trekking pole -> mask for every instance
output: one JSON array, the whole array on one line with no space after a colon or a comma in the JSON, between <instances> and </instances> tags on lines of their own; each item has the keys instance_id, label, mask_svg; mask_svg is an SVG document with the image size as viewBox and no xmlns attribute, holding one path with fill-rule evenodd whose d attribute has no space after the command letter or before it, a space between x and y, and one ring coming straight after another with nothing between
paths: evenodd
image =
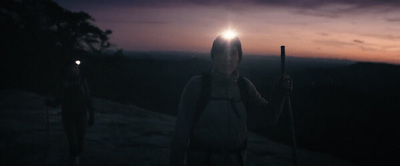
<instances>
[{"instance_id":1,"label":"trekking pole","mask_svg":"<svg viewBox=\"0 0 400 166\"><path fill-rule=\"evenodd\" d=\"M285 91L283 102L287 104L289 113L289 117L291 128L292 141L293 159L293 165L296 166L297 166L297 150L295 132L294 120L293 115L291 103L289 91ZM285 46L281 46L281 71L282 77L283 79L286 75L285 64Z\"/></svg>"}]
</instances>

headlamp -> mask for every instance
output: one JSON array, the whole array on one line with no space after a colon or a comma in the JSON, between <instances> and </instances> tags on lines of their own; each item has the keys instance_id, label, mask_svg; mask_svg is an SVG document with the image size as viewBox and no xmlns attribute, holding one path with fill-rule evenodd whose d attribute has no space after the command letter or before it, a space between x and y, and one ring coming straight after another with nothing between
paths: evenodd
<instances>
[{"instance_id":1,"label":"headlamp","mask_svg":"<svg viewBox=\"0 0 400 166\"><path fill-rule=\"evenodd\" d=\"M79 66L81 62L79 61L81 60L76 60L75 63Z\"/></svg>"},{"instance_id":2,"label":"headlamp","mask_svg":"<svg viewBox=\"0 0 400 166\"><path fill-rule=\"evenodd\" d=\"M224 31L222 35L224 38L229 40L232 39L237 36L237 33L234 31L229 29L225 31L225 33Z\"/></svg>"}]
</instances>

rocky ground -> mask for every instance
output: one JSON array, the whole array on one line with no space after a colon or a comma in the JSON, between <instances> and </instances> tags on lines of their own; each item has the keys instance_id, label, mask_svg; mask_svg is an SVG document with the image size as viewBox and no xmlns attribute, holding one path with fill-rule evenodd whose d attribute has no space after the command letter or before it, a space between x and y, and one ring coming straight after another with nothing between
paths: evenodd
<instances>
[{"instance_id":1,"label":"rocky ground","mask_svg":"<svg viewBox=\"0 0 400 166\"><path fill-rule=\"evenodd\" d=\"M81 157L81 165L113 165L117 166L128 165L149 166L168 165L168 160L175 121L175 117L149 111L130 105L125 105L101 99L94 99L95 115L95 125L87 129L87 134L85 140L85 149ZM61 108L48 108L43 105L46 97L29 92L10 90L0 90L0 165L66 165L68 158L67 141L61 125ZM250 133L248 147L248 166L268 165L273 166L292 166L292 152L290 146L274 142L258 135ZM333 165L342 166L351 164L325 154L313 152L303 149L298 149L299 166L308 166ZM49 114L49 128L47 128L47 110Z\"/></svg>"}]
</instances>

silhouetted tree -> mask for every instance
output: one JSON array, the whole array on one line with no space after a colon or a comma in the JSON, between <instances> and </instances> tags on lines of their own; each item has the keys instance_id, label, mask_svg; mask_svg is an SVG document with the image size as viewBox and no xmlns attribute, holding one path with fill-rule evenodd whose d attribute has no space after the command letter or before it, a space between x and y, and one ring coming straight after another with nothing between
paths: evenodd
<instances>
[{"instance_id":1,"label":"silhouetted tree","mask_svg":"<svg viewBox=\"0 0 400 166\"><path fill-rule=\"evenodd\" d=\"M113 32L109 30L104 31L92 24L94 20L90 15L84 12L72 12L63 8L56 3L50 0L6 0L0 2L0 20L1 24L0 28L2 57L1 66L2 88L9 87L41 91L49 85L49 82L55 81L60 73L59 67L66 61L78 57L85 57L89 55L98 55L102 54L104 50L112 46L109 42L109 35Z\"/></svg>"}]
</instances>

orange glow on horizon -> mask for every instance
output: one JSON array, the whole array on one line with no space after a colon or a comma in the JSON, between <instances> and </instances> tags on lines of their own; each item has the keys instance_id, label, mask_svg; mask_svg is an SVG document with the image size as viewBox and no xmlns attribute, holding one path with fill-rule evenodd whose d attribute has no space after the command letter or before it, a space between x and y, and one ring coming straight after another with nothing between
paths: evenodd
<instances>
[{"instance_id":1,"label":"orange glow on horizon","mask_svg":"<svg viewBox=\"0 0 400 166\"><path fill-rule=\"evenodd\" d=\"M400 21L388 21L388 18L396 18L400 15L400 11L395 11L383 13L365 13L349 12L346 16L339 13L332 16L323 12L327 9L332 10L345 8L349 6L328 6L315 13L309 13L296 8L286 7L251 6L251 10L243 10L239 12L218 6L189 5L182 7L159 7L151 8L129 7L121 7L117 9L90 11L95 17L100 27L114 30L110 38L112 43L125 50L152 51L150 50L168 51L209 52L213 40L227 27L233 26L235 31L239 31L244 54L273 55L280 55L280 45L286 45L288 56L343 59L359 61L384 62L385 63L400 64ZM107 25L107 20L115 20ZM114 18L110 13L120 16ZM126 20L117 20L121 18L126 18Z\"/></svg>"}]
</instances>

